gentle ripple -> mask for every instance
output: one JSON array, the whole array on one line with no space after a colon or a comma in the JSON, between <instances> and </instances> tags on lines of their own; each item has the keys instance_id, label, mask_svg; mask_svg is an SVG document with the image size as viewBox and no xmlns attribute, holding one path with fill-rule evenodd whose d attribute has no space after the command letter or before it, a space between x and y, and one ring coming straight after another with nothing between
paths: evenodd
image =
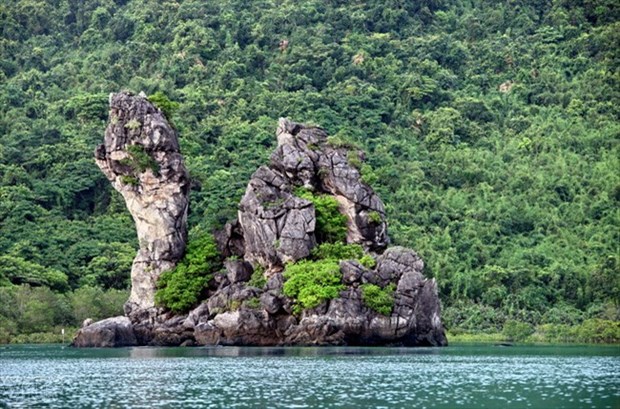
<instances>
[{"instance_id":1,"label":"gentle ripple","mask_svg":"<svg viewBox=\"0 0 620 409\"><path fill-rule=\"evenodd\" d=\"M13 346L0 349L0 407L105 408L267 408L371 408L620 408L620 350L616 347L502 347L461 345L445 348L247 348L230 347L176 348L72 349L59 346Z\"/></svg>"}]
</instances>

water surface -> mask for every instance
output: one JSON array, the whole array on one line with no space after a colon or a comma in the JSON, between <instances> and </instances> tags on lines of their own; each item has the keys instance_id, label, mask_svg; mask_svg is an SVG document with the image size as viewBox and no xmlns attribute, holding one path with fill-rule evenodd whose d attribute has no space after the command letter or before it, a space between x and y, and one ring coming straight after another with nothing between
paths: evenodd
<instances>
[{"instance_id":1,"label":"water surface","mask_svg":"<svg viewBox=\"0 0 620 409\"><path fill-rule=\"evenodd\" d=\"M0 347L0 407L105 408L322 408L613 408L620 408L620 348L588 346L516 346L510 347L467 345L458 345L445 348L360 348L344 347L310 348L281 348L237 347L77 349L48 345Z\"/></svg>"}]
</instances>

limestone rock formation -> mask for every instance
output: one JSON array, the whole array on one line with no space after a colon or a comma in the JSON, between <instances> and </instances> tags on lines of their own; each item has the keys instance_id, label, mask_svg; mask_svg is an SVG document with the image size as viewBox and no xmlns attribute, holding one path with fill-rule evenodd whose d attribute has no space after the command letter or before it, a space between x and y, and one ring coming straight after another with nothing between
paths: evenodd
<instances>
[{"instance_id":1,"label":"limestone rock formation","mask_svg":"<svg viewBox=\"0 0 620 409\"><path fill-rule=\"evenodd\" d=\"M414 251L400 247L389 248L384 205L374 191L363 180L356 166L363 157L355 148L331 145L324 130L280 119L277 131L278 145L267 166L261 166L252 176L240 204L237 219L215 234L223 261L223 270L214 274L209 284L206 300L187 314L177 315L163 309L151 308L153 285L160 272L172 265L182 253L185 237L184 225L187 206L187 176L174 141L167 132L171 131L159 113L146 102L123 94L112 99L111 118L122 117L119 121L126 124L135 119L150 130L159 125L158 140L171 142L170 149L152 149L142 131L129 132L126 125L111 124L106 133L106 144L98 150L98 163L127 201L136 222L140 237L148 238L140 250L132 271L133 284L131 301L140 307L130 310L133 334L137 345L374 345L439 346L447 344L440 317L440 305L435 280L423 277L424 263ZM346 216L346 242L360 246L373 263L345 259L333 265L341 287L334 298L324 300L314 307L300 311L297 301L285 295L286 264L313 257L313 251L325 238L319 228L315 202L303 198L299 188L337 199L339 213ZM129 145L140 144L160 163L159 176L150 170L138 173L139 183L135 186L124 183L122 177L137 174L125 164ZM117 320L106 324L96 323L82 328L74 345L108 344L109 335L95 336L98 331L108 333L118 327ZM365 298L368 287L389 290L392 303L385 309L374 308ZM146 269L135 267L144 261L158 269L145 281ZM165 219L164 236L152 235L154 221L161 224ZM155 210L150 208L159 192L167 193Z\"/></svg>"},{"instance_id":2,"label":"limestone rock formation","mask_svg":"<svg viewBox=\"0 0 620 409\"><path fill-rule=\"evenodd\" d=\"M128 311L153 308L157 280L161 273L172 268L184 254L187 237L187 222L189 178L180 153L177 134L160 111L143 94L136 96L126 93L110 94L109 123L105 132L104 144L98 146L95 152L96 163L117 191L121 193L135 222L140 248L133 262L131 274L131 295L126 307Z\"/></svg>"},{"instance_id":3,"label":"limestone rock formation","mask_svg":"<svg viewBox=\"0 0 620 409\"><path fill-rule=\"evenodd\" d=\"M368 249L378 251L385 249L388 243L387 228L384 205L374 191L362 181L360 172L352 163L360 162L363 156L361 152L344 147L336 147L328 143L326 131L316 127L308 127L280 118L277 131L278 146L271 158L271 168L280 172L290 184L301 185L314 191L332 195L340 202L341 209L348 219L348 227L347 242L360 244Z\"/></svg>"},{"instance_id":4,"label":"limestone rock formation","mask_svg":"<svg viewBox=\"0 0 620 409\"><path fill-rule=\"evenodd\" d=\"M78 332L78 334L74 340L73 346L80 347L110 347L133 346L138 345L132 323L128 317L113 317L94 323L86 323Z\"/></svg>"},{"instance_id":5,"label":"limestone rock formation","mask_svg":"<svg viewBox=\"0 0 620 409\"><path fill-rule=\"evenodd\" d=\"M259 264L271 270L279 270L288 262L294 262L308 256L317 243L315 234L316 220L311 202L293 195L293 188L302 186L314 192L328 194L336 198L348 220L347 242L361 244L367 249L377 251L384 249L388 245L387 228L383 203L370 187L362 182L359 170L350 164L349 155L357 156L361 153L343 148L338 149L327 143L327 134L320 128L303 126L281 118L277 130L278 147L271 158L270 167L262 166L252 176L245 194L240 204L238 221L242 231L245 245L243 253L248 261Z\"/></svg>"}]
</instances>

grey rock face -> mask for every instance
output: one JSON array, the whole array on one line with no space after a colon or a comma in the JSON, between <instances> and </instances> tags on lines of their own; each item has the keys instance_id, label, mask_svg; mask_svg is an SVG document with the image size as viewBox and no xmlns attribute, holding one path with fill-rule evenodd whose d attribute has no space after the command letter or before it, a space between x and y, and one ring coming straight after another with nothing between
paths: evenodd
<instances>
[{"instance_id":1,"label":"grey rock face","mask_svg":"<svg viewBox=\"0 0 620 409\"><path fill-rule=\"evenodd\" d=\"M244 255L246 260L252 263L261 265L269 269L281 267L288 261L295 261L308 256L316 243L314 238L315 222L314 208L311 202L295 196L291 193L291 186L281 173L276 170L263 166L253 174L239 207L239 223L243 232L245 247Z\"/></svg>"},{"instance_id":2,"label":"grey rock face","mask_svg":"<svg viewBox=\"0 0 620 409\"><path fill-rule=\"evenodd\" d=\"M95 150L96 163L117 191L121 193L135 222L140 248L132 266L131 276L132 288L128 306L129 310L153 308L157 280L161 273L172 268L183 255L187 238L187 219L189 184L189 178L180 153L177 135L162 113L143 96L136 96L126 93L119 93L110 95L109 123L105 133L104 143Z\"/></svg>"},{"instance_id":3,"label":"grey rock face","mask_svg":"<svg viewBox=\"0 0 620 409\"><path fill-rule=\"evenodd\" d=\"M133 346L138 345L131 321L126 317L114 317L86 325L79 330L73 341L72 346L79 347L110 347Z\"/></svg>"},{"instance_id":4,"label":"grey rock face","mask_svg":"<svg viewBox=\"0 0 620 409\"><path fill-rule=\"evenodd\" d=\"M316 192L330 194L339 201L342 213L348 217L348 227L347 242L360 244L371 250L380 251L387 247L389 240L387 234L387 224L385 220L385 209L381 200L369 186L362 181L360 171L353 165L361 161L361 151L335 147L328 143L326 132L319 127L309 127L281 118L279 122L277 132L278 146L271 158L271 167L283 174L290 183L303 186Z\"/></svg>"},{"instance_id":5,"label":"grey rock face","mask_svg":"<svg viewBox=\"0 0 620 409\"><path fill-rule=\"evenodd\" d=\"M277 131L278 147L271 157L270 166L262 166L252 176L240 205L238 220L242 231L244 246L243 254L246 260L274 271L280 270L284 264L307 257L317 242L315 209L312 203L294 195L295 187L305 187L319 194L329 194L336 198L348 220L347 242L360 244L368 249L379 251L388 245L387 227L383 203L370 187L363 182L359 171L349 163L350 150L334 147L328 144L326 132L316 127L308 127L280 118ZM233 225L229 225L220 235L221 249L229 249L233 233ZM352 155L359 155L358 151L353 151ZM235 243L242 242L238 238Z\"/></svg>"},{"instance_id":6,"label":"grey rock face","mask_svg":"<svg viewBox=\"0 0 620 409\"><path fill-rule=\"evenodd\" d=\"M247 282L250 278L253 270L251 264L245 261L241 260L227 260L224 264L227 271L227 278L230 283Z\"/></svg>"}]
</instances>

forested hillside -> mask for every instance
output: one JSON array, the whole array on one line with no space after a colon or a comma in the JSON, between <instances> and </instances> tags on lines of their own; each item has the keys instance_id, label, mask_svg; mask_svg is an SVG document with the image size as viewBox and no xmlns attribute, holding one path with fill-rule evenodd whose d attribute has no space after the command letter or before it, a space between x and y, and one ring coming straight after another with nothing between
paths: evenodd
<instances>
[{"instance_id":1,"label":"forested hillside","mask_svg":"<svg viewBox=\"0 0 620 409\"><path fill-rule=\"evenodd\" d=\"M502 332L517 338L534 332L549 339L617 340L620 299L620 21L620 6L616 0L370 0L366 1L108 0L21 0L0 3L0 342L17 334L50 331L56 325L75 325L86 316L113 314L127 294L130 265L137 247L133 223L121 200L94 163L93 150L102 139L106 121L108 93L122 90L143 91L166 112L180 133L182 148L192 179L190 228L216 229L233 216L250 174L267 159L275 144L274 130L279 117L322 125L336 140L356 145L367 152L367 163L359 163L365 180L374 187L387 205L391 242L417 249L426 262L426 274L437 279L444 308L444 322L449 332ZM87 300L107 298L93 307Z\"/></svg>"}]
</instances>

